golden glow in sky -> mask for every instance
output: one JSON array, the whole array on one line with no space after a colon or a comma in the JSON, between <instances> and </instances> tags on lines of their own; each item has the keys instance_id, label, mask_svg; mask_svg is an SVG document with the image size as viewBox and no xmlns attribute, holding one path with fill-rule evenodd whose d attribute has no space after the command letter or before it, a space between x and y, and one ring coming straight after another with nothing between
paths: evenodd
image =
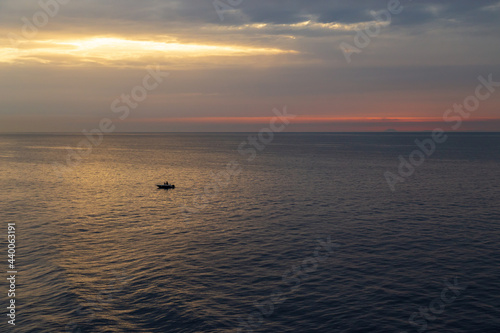
<instances>
[{"instance_id":1,"label":"golden glow in sky","mask_svg":"<svg viewBox=\"0 0 500 333\"><path fill-rule=\"evenodd\" d=\"M65 60L102 63L109 63L115 61L135 61L146 58L164 59L175 58L188 58L223 56L275 55L298 52L291 50L284 50L276 48L262 48L237 45L218 45L187 43L183 43L176 41L163 41L133 40L114 37L94 37L83 39L52 39L21 42L18 48L8 46L0 49L0 62L13 63L21 61L33 60L44 63Z\"/></svg>"}]
</instances>

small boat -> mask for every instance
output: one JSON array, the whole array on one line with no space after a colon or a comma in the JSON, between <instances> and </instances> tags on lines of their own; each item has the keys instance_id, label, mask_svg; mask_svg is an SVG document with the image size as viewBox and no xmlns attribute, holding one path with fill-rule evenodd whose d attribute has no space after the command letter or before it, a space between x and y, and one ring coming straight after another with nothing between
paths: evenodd
<instances>
[{"instance_id":1,"label":"small boat","mask_svg":"<svg viewBox=\"0 0 500 333\"><path fill-rule=\"evenodd\" d=\"M167 185L165 184L161 184L163 185L158 185L156 186L160 189L174 189L175 187L175 185L170 185L172 184Z\"/></svg>"}]
</instances>

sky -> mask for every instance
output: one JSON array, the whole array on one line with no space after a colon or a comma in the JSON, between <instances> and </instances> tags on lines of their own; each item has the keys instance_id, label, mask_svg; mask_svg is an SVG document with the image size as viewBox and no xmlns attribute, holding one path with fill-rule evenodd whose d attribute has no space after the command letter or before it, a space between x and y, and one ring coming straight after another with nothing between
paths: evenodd
<instances>
[{"instance_id":1,"label":"sky","mask_svg":"<svg viewBox=\"0 0 500 333\"><path fill-rule=\"evenodd\" d=\"M115 132L256 131L269 125L275 108L296 116L285 131L368 131L427 131L437 128L462 131L498 131L500 127L500 86L492 83L487 87L481 82L500 82L500 1L444 0L356 0L104 0L0 0L0 133L23 132L80 132L97 128L103 119L111 119ZM466 111L457 111L463 103L469 103Z\"/></svg>"}]
</instances>

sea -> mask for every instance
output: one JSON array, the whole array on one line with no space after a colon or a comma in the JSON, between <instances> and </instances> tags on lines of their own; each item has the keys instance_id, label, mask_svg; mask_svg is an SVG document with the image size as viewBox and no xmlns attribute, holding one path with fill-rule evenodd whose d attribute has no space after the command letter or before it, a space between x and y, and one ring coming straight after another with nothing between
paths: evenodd
<instances>
[{"instance_id":1,"label":"sea","mask_svg":"<svg viewBox=\"0 0 500 333\"><path fill-rule=\"evenodd\" d=\"M255 133L139 133L84 136L80 134L0 134L0 198L2 270L1 314L0 332L155 332L182 333L271 332L384 332L408 333L413 332L500 333L500 133L448 133L445 141L436 142L430 132L408 133L276 133L260 137ZM168 181L176 189L162 190L155 186Z\"/></svg>"}]
</instances>

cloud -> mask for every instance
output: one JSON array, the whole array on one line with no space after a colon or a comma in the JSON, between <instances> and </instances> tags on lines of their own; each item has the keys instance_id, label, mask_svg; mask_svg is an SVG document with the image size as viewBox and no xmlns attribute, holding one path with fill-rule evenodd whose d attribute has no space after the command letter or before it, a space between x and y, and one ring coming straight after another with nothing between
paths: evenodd
<instances>
[{"instance_id":1,"label":"cloud","mask_svg":"<svg viewBox=\"0 0 500 333\"><path fill-rule=\"evenodd\" d=\"M186 61L186 58L196 58L224 56L238 57L242 56L275 55L288 53L292 54L297 52L290 50L283 50L275 48L263 48L229 45L214 45L187 43L179 43L174 40L158 41L133 40L109 37L95 37L84 39L56 39L21 42L19 48L6 48L0 49L0 62L13 63L20 63L34 61L41 63L70 63L74 65L81 63L89 63L104 64L110 66L118 62L122 66L126 63L144 63L151 61L156 63L165 61L169 59L173 59Z\"/></svg>"},{"instance_id":2,"label":"cloud","mask_svg":"<svg viewBox=\"0 0 500 333\"><path fill-rule=\"evenodd\" d=\"M499 1L442 0L400 0L404 9L388 23L377 23L381 30L360 53L353 54L351 64L347 64L339 46L342 41L354 46L354 38L368 23L374 24L373 13L386 9L390 0L245 0L224 13L222 22L211 0L72 0L66 5L62 5L48 23L29 36L22 35L23 25L42 10L37 0L0 0L0 120L1 130L9 129L14 122L37 114L37 122L50 129L71 130L89 126L108 112L110 102L138 83L148 65L158 64L172 76L141 105L140 116L145 119L190 118L207 119L203 129L224 129L222 120L253 116L265 117L275 105L288 105L305 119L309 116L341 118L358 117L439 117L448 106L471 93L478 75L500 75L500 43ZM478 110L478 117L495 117L500 103L498 97L493 97ZM16 46L6 35L10 33L22 37ZM318 129L320 124L303 122L302 128ZM134 130L133 123L126 123L122 130ZM138 123L143 130L152 124Z\"/></svg>"}]
</instances>

